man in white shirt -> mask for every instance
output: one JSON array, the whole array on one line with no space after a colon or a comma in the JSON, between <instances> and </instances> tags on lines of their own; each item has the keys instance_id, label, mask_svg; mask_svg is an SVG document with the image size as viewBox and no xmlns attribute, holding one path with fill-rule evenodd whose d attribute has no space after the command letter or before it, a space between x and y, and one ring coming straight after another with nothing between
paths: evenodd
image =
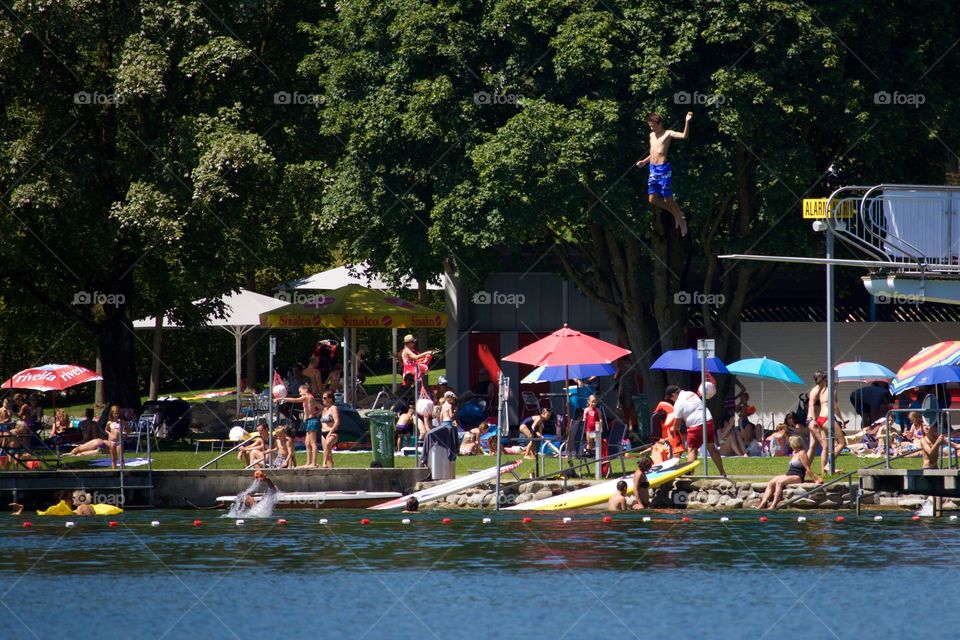
<instances>
[{"instance_id":1,"label":"man in white shirt","mask_svg":"<svg viewBox=\"0 0 960 640\"><path fill-rule=\"evenodd\" d=\"M703 444L704 435L703 431L704 405L702 397L705 385L701 385L697 393L682 390L674 405L675 427L686 431L687 456L689 461L695 461ZM710 411L706 409L707 423L707 450L719 470L721 476L726 476L719 451L715 443L716 438L714 425ZM706 395L707 401L716 394L715 384L708 379L706 383Z\"/></svg>"}]
</instances>

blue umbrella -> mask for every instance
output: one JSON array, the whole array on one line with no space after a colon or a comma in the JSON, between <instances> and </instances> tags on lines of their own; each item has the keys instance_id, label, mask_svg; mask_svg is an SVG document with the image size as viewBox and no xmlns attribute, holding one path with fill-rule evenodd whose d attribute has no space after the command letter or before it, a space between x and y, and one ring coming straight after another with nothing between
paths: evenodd
<instances>
[{"instance_id":1,"label":"blue umbrella","mask_svg":"<svg viewBox=\"0 0 960 640\"><path fill-rule=\"evenodd\" d=\"M741 377L758 378L761 382L761 406L760 419L762 425L764 412L764 393L763 384L765 379L775 380L788 383L799 384L803 383L802 379L791 369L786 365L778 361L764 357L762 358L752 358L740 360L730 364L727 368L730 373Z\"/></svg>"},{"instance_id":2,"label":"blue umbrella","mask_svg":"<svg viewBox=\"0 0 960 640\"><path fill-rule=\"evenodd\" d=\"M750 358L737 361L727 366L729 372L741 377L778 380L784 382L798 384L803 384L802 379L791 369L786 365L778 361L764 357L762 358Z\"/></svg>"},{"instance_id":3,"label":"blue umbrella","mask_svg":"<svg viewBox=\"0 0 960 640\"><path fill-rule=\"evenodd\" d=\"M651 365L650 369L671 370L701 372L701 365L696 348L683 349L666 351ZM725 374L729 373L725 364L717 357L707 358L706 367L708 372L718 374Z\"/></svg>"},{"instance_id":4,"label":"blue umbrella","mask_svg":"<svg viewBox=\"0 0 960 640\"><path fill-rule=\"evenodd\" d=\"M850 382L855 381L868 382L881 380L887 381L897 376L894 372L880 364L871 362L858 361L854 362L846 362L838 364L834 368L838 382Z\"/></svg>"},{"instance_id":5,"label":"blue umbrella","mask_svg":"<svg viewBox=\"0 0 960 640\"><path fill-rule=\"evenodd\" d=\"M542 366L535 369L521 380L522 385L542 382L564 381L571 378L584 379L596 376L604 376L613 375L616 371L615 365L604 363L598 364L587 364L563 366Z\"/></svg>"},{"instance_id":6,"label":"blue umbrella","mask_svg":"<svg viewBox=\"0 0 960 640\"><path fill-rule=\"evenodd\" d=\"M955 382L960 382L960 367L951 365L937 365L924 370L916 375L903 389L943 384Z\"/></svg>"}]
</instances>

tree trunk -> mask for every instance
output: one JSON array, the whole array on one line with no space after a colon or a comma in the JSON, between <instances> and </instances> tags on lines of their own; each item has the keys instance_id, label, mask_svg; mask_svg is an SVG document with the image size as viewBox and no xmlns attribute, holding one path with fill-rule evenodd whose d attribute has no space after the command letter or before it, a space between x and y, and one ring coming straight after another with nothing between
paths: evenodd
<instances>
[{"instance_id":1,"label":"tree trunk","mask_svg":"<svg viewBox=\"0 0 960 640\"><path fill-rule=\"evenodd\" d=\"M139 412L141 403L135 360L133 328L127 313L129 301L122 308L107 314L102 323L98 327L99 350L101 358L105 405L117 405L123 408L132 408Z\"/></svg>"},{"instance_id":2,"label":"tree trunk","mask_svg":"<svg viewBox=\"0 0 960 640\"><path fill-rule=\"evenodd\" d=\"M95 382L95 397L94 402L97 418L99 419L102 409L105 405L104 398L104 387L102 379ZM102 377L103 372L102 363L99 346L96 347L96 371L98 375Z\"/></svg>"},{"instance_id":3,"label":"tree trunk","mask_svg":"<svg viewBox=\"0 0 960 640\"><path fill-rule=\"evenodd\" d=\"M159 394L161 355L164 314L158 314L155 318L155 325L153 334L151 359L149 401L155 401Z\"/></svg>"},{"instance_id":4,"label":"tree trunk","mask_svg":"<svg viewBox=\"0 0 960 640\"><path fill-rule=\"evenodd\" d=\"M427 289L427 283L425 278L418 278L417 302L422 305L427 306L429 302L429 293ZM429 332L427 328L422 328L417 331L418 350L422 352L428 349L429 345Z\"/></svg>"}]
</instances>

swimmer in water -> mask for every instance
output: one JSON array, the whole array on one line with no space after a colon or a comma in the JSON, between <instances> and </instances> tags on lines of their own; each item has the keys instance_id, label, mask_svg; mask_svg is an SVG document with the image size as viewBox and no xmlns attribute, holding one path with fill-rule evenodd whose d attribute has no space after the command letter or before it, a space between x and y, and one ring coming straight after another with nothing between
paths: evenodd
<instances>
[{"instance_id":1,"label":"swimmer in water","mask_svg":"<svg viewBox=\"0 0 960 640\"><path fill-rule=\"evenodd\" d=\"M608 511L623 511L627 509L626 495L628 486L625 480L621 480L616 484L617 493L610 497L607 508Z\"/></svg>"}]
</instances>

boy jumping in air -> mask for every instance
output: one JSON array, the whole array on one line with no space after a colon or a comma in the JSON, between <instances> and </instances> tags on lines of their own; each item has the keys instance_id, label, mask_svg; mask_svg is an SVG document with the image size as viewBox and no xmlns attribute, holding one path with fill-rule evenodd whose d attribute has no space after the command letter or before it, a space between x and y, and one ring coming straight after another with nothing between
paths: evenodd
<instances>
[{"instance_id":1,"label":"boy jumping in air","mask_svg":"<svg viewBox=\"0 0 960 640\"><path fill-rule=\"evenodd\" d=\"M651 131L650 136L650 151L648 156L638 161L635 166L641 167L649 161L650 169L648 184L648 198L650 203L671 213L675 219L676 228L680 230L682 236L686 236L688 230L686 221L683 213L672 197L672 170L667 158L670 143L672 139L685 140L688 136L689 123L693 116L692 112L687 112L683 132L665 129L662 117L656 113L652 113L648 116L647 121Z\"/></svg>"}]
</instances>

